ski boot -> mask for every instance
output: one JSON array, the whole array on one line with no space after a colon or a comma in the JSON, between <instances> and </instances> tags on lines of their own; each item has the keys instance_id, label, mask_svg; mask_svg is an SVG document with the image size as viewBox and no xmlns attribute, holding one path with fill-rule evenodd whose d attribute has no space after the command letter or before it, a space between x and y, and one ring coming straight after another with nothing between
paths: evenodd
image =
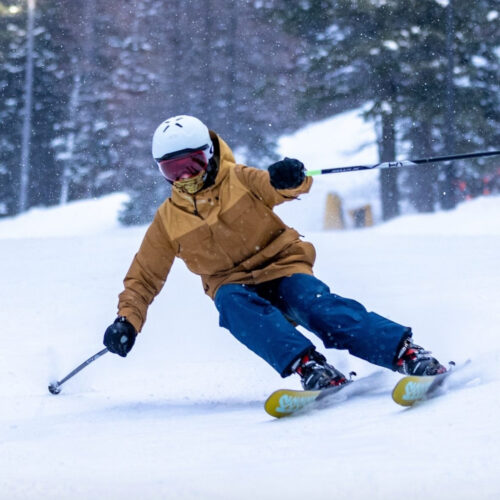
<instances>
[{"instance_id":1,"label":"ski boot","mask_svg":"<svg viewBox=\"0 0 500 500\"><path fill-rule=\"evenodd\" d=\"M328 387L337 386L347 383L346 377L339 371L329 364L323 355L313 349L304 356L298 359L292 366L292 371L298 374L301 378L301 383L304 390L320 390Z\"/></svg>"},{"instance_id":2,"label":"ski boot","mask_svg":"<svg viewBox=\"0 0 500 500\"><path fill-rule=\"evenodd\" d=\"M413 343L410 338L404 340L401 348L398 352L395 363L395 370L400 373L407 375L426 376L435 375L446 372L447 370L444 366L440 364L438 360L431 356L431 352Z\"/></svg>"}]
</instances>

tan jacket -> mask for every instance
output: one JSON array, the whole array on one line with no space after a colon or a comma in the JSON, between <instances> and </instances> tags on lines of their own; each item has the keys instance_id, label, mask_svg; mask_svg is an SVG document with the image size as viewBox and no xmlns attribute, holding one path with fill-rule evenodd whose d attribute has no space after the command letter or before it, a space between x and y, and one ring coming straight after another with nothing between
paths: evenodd
<instances>
[{"instance_id":1,"label":"tan jacket","mask_svg":"<svg viewBox=\"0 0 500 500\"><path fill-rule=\"evenodd\" d=\"M256 284L298 273L312 274L315 252L313 245L300 240L298 232L288 226L271 210L274 206L309 191L313 179L308 176L298 188L277 191L271 185L267 171L236 164L231 150L223 140L212 133L219 168L214 184L194 195L188 195L173 188L171 196L159 208L149 228L124 280L125 289L119 296L118 314L126 317L139 332L144 325L148 307L163 286L175 257L181 258L193 273L200 275L205 292L213 299L219 286L230 283Z\"/></svg>"}]
</instances>

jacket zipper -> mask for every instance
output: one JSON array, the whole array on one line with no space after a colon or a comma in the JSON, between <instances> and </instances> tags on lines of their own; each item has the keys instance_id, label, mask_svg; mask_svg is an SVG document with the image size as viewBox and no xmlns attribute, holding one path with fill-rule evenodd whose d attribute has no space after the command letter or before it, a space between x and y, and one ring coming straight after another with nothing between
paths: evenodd
<instances>
[{"instance_id":1,"label":"jacket zipper","mask_svg":"<svg viewBox=\"0 0 500 500\"><path fill-rule=\"evenodd\" d=\"M194 211L194 215L200 217L200 215L198 211L197 206L196 198L194 195L193 197Z\"/></svg>"}]
</instances>

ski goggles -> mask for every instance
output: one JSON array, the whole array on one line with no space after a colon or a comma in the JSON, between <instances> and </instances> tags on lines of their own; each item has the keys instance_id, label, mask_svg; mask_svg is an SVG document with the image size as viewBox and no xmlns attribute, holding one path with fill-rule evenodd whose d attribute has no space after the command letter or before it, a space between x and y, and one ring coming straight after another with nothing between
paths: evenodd
<instances>
[{"instance_id":1,"label":"ski goggles","mask_svg":"<svg viewBox=\"0 0 500 500\"><path fill-rule=\"evenodd\" d=\"M174 182L181 179L192 177L207 169L208 162L203 149L190 151L176 155L175 157L157 161L158 166L161 172L167 180Z\"/></svg>"}]
</instances>

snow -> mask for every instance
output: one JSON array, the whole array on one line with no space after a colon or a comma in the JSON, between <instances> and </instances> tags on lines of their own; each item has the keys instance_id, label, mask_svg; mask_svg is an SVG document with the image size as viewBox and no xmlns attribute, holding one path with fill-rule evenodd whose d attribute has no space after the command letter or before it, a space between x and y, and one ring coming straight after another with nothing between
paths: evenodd
<instances>
[{"instance_id":1,"label":"snow","mask_svg":"<svg viewBox=\"0 0 500 500\"><path fill-rule=\"evenodd\" d=\"M115 316L116 295L121 289L121 280L146 228L120 228L115 220L124 195L115 195L101 199L74 203L58 208L33 210L17 218L0 222L0 295L2 299L2 348L0 352L1 407L0 412L0 499L174 498L185 499L317 498L384 499L403 495L405 499L491 499L499 497L500 436L497 429L500 415L500 351L498 347L500 244L500 198L482 198L460 205L456 210L432 215L406 216L370 229L332 232L304 231L305 238L315 244L319 255L315 272L338 293L360 299L371 309L414 327L416 341L432 349L439 359L472 360L446 396L406 411L393 403L389 393L398 376L388 371L375 393L298 417L275 421L263 411L263 402L271 391L281 386L299 388L298 379L283 379L219 327L213 302L203 294L198 278L188 273L182 263L176 263L161 296L151 306L147 325L126 360L107 353L65 384L60 395L50 396L46 387L102 348L102 332ZM376 368L343 352L329 350L327 358L342 370L357 370L359 377L372 373ZM305 195L288 214L291 224L300 229ZM463 387L456 384L462 379L470 382Z\"/></svg>"},{"instance_id":2,"label":"snow","mask_svg":"<svg viewBox=\"0 0 500 500\"><path fill-rule=\"evenodd\" d=\"M498 11L494 10L493 10L489 12L487 16L487 20L490 21L490 22L495 20L498 19L499 15Z\"/></svg>"},{"instance_id":3,"label":"snow","mask_svg":"<svg viewBox=\"0 0 500 500\"><path fill-rule=\"evenodd\" d=\"M382 45L386 48L392 51L396 51L399 49L399 45L393 40L386 40L382 42Z\"/></svg>"},{"instance_id":4,"label":"snow","mask_svg":"<svg viewBox=\"0 0 500 500\"><path fill-rule=\"evenodd\" d=\"M378 154L375 128L373 122L365 121L362 116L364 108L346 112L325 120L305 126L295 133L281 138L278 144L278 150L281 155L300 159L308 170L315 170L352 165L372 165L378 163ZM379 172L375 170L363 171L316 176L310 194L302 197L301 214L297 208L288 204L278 207L277 212L286 219L292 216L302 229L320 232L323 228L323 219L328 193L341 197L343 213L370 204L376 220L379 219L381 210L379 199ZM350 221L345 216L345 222L348 226Z\"/></svg>"},{"instance_id":5,"label":"snow","mask_svg":"<svg viewBox=\"0 0 500 500\"><path fill-rule=\"evenodd\" d=\"M500 234L500 222L498 197L475 199L471 202L459 205L455 210L449 212L445 211L429 214L408 215L404 217L400 217L376 228L377 234L417 235L432 235L439 236L443 234L443 228L446 227L446 235L469 236L484 236Z\"/></svg>"},{"instance_id":6,"label":"snow","mask_svg":"<svg viewBox=\"0 0 500 500\"><path fill-rule=\"evenodd\" d=\"M23 214L0 221L0 239L23 238L37 238L79 236L90 234L105 233L120 226L117 217L117 213L124 202L128 200L128 195L121 193L117 193L100 199L79 201L71 203L63 208L33 208Z\"/></svg>"}]
</instances>

